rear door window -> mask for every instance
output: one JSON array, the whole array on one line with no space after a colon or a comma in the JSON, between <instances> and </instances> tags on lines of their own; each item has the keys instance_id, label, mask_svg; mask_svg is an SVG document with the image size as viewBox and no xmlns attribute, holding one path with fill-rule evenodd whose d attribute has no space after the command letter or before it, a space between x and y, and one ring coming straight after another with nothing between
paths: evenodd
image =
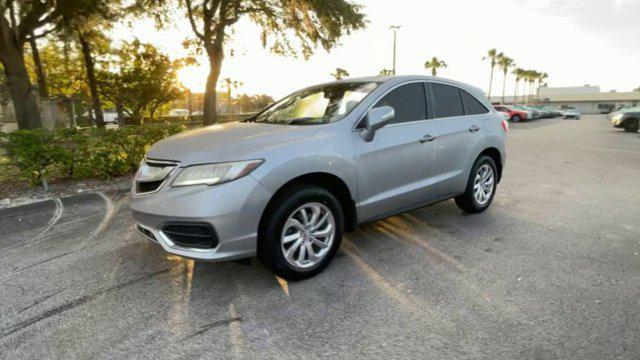
<instances>
[{"instance_id":1,"label":"rear door window","mask_svg":"<svg viewBox=\"0 0 640 360\"><path fill-rule=\"evenodd\" d=\"M427 118L426 98L424 84L419 82L403 85L391 91L378 101L374 107L389 106L395 110L395 114L394 123L401 123L428 119Z\"/></svg>"},{"instance_id":2,"label":"rear door window","mask_svg":"<svg viewBox=\"0 0 640 360\"><path fill-rule=\"evenodd\" d=\"M459 88L438 83L430 83L433 102L433 110L434 118L439 118L461 116L465 114L463 103Z\"/></svg>"}]
</instances>

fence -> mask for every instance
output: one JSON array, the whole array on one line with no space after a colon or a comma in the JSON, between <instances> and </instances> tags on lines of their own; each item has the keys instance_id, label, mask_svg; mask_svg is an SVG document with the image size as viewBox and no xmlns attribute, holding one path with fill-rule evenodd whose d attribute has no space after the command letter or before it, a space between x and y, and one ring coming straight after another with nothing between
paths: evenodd
<instances>
[{"instance_id":1,"label":"fence","mask_svg":"<svg viewBox=\"0 0 640 360\"><path fill-rule=\"evenodd\" d=\"M88 127L93 125L93 112L89 110L90 103L87 99L71 98L51 98L40 100L40 105L43 127L47 129L77 127ZM164 111L154 118L133 119L124 114L123 125L140 125L141 122L145 123L157 121L176 123L182 123L190 127L194 127L202 125L203 116L202 111L202 99L197 97L177 100L165 106ZM221 98L218 102L218 122L225 122L241 120L260 110L255 106L248 106L234 99L230 101ZM18 128L12 101L1 101L0 106L0 131L11 132ZM103 111L104 120L109 124L119 124L118 115L115 110L107 108Z\"/></svg>"}]
</instances>

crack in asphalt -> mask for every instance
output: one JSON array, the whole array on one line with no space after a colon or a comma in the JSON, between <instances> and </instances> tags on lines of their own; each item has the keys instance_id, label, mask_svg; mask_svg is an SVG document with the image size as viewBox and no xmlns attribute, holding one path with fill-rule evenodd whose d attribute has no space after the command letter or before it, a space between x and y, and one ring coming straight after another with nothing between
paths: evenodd
<instances>
[{"instance_id":1,"label":"crack in asphalt","mask_svg":"<svg viewBox=\"0 0 640 360\"><path fill-rule=\"evenodd\" d=\"M76 251L70 251L72 252L67 252L59 255L48 258L30 265L20 268L18 268L13 271L18 272L43 264L44 264L48 262L65 256L73 253Z\"/></svg>"},{"instance_id":2,"label":"crack in asphalt","mask_svg":"<svg viewBox=\"0 0 640 360\"><path fill-rule=\"evenodd\" d=\"M58 294L65 290L66 289L62 289L60 290L55 292L44 296L40 298L35 300L34 303L18 311L18 313L21 313L41 303Z\"/></svg>"},{"instance_id":3,"label":"crack in asphalt","mask_svg":"<svg viewBox=\"0 0 640 360\"><path fill-rule=\"evenodd\" d=\"M80 297L48 310L38 315L18 323L8 328L2 329L2 335L0 335L0 340L10 335L46 319L65 312L95 300L107 293L120 290L124 288L159 275L169 272L168 268L153 272L128 281L117 284L99 291L98 292Z\"/></svg>"},{"instance_id":4,"label":"crack in asphalt","mask_svg":"<svg viewBox=\"0 0 640 360\"><path fill-rule=\"evenodd\" d=\"M233 323L242 321L242 317L233 317L233 318L216 321L212 323L206 324L201 326L201 330L187 336L180 340L180 341L184 341L194 337L210 330L214 328L222 326L229 325Z\"/></svg>"}]
</instances>

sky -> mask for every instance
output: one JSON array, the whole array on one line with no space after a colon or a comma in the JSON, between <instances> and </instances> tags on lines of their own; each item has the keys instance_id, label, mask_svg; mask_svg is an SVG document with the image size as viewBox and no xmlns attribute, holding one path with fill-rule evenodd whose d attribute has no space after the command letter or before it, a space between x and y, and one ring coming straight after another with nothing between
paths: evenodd
<instances>
[{"instance_id":1,"label":"sky","mask_svg":"<svg viewBox=\"0 0 640 360\"><path fill-rule=\"evenodd\" d=\"M640 0L457 0L435 1L413 0L351 0L362 5L368 20L367 27L341 39L340 45L328 52L320 49L309 60L273 55L261 47L258 28L246 19L237 23L227 49L233 49L233 56L227 55L223 64L221 79L228 77L243 83L240 92L251 94L265 93L278 99L300 88L332 80L331 74L337 66L346 69L352 77L376 75L382 68L392 68L393 33L388 27L399 24L397 50L397 74L429 74L424 68L425 61L435 56L447 63L449 67L438 72L438 76L458 80L488 90L490 65L483 58L489 48L496 48L515 60L516 66L548 73L547 83L551 87L597 85L604 91L629 91L640 86L640 28L637 17L640 12ZM176 10L174 25L169 29L158 31L151 20L141 20L133 23L133 29L119 24L112 33L117 40L129 40L135 37L158 46L174 59L188 55L181 43L193 34L183 13ZM181 70L179 79L194 92L203 92L208 70L208 61L204 56L198 59L200 65ZM496 70L492 95L502 94L503 74ZM509 73L506 85L506 95L514 94L515 79Z\"/></svg>"}]
</instances>

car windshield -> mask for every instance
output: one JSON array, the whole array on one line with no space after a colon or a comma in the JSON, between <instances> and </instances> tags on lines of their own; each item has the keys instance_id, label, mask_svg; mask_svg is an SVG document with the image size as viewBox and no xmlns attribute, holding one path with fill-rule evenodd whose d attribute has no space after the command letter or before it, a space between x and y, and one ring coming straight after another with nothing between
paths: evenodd
<instances>
[{"instance_id":1,"label":"car windshield","mask_svg":"<svg viewBox=\"0 0 640 360\"><path fill-rule=\"evenodd\" d=\"M375 82L348 82L346 83L337 83L306 89L295 93L279 101L247 121L277 124L314 125L334 122L342 119L372 91L379 85Z\"/></svg>"}]
</instances>

